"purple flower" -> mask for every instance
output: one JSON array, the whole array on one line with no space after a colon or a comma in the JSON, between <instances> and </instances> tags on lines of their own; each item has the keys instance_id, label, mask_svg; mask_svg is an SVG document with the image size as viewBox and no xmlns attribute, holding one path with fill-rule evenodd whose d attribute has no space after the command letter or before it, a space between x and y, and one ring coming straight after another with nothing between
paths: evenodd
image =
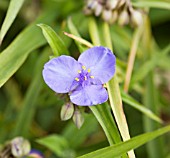
<instances>
[{"instance_id":1,"label":"purple flower","mask_svg":"<svg viewBox=\"0 0 170 158\"><path fill-rule=\"evenodd\" d=\"M109 81L113 76L115 72L115 57L111 51L107 48L100 46L97 47L94 47L89 49L82 53L77 62L73 57L63 55L59 57L54 58L45 64L43 72L43 77L47 85L54 91L58 93L69 93L70 99L74 104L82 106L88 106L93 105L100 104L108 100L108 95L106 90L103 86L103 84Z\"/></svg>"},{"instance_id":2,"label":"purple flower","mask_svg":"<svg viewBox=\"0 0 170 158\"><path fill-rule=\"evenodd\" d=\"M32 149L28 155L29 156L31 156L31 158L44 158L43 154L39 151L34 149Z\"/></svg>"}]
</instances>

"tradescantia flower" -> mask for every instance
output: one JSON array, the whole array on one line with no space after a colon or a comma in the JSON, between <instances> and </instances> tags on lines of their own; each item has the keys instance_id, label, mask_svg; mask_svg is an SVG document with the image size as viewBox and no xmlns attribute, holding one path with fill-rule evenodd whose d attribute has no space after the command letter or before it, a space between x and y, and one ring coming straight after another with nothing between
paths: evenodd
<instances>
[{"instance_id":1,"label":"tradescantia flower","mask_svg":"<svg viewBox=\"0 0 170 158\"><path fill-rule=\"evenodd\" d=\"M44 65L43 73L43 77L47 85L54 91L58 93L69 93L70 99L74 104L82 106L88 106L93 105L100 104L107 101L108 95L106 89L102 85L110 80L113 76L115 72L115 57L111 51L107 48L101 46L97 46L89 49L80 55L77 62L73 57L63 55L59 57L52 59Z\"/></svg>"},{"instance_id":2,"label":"tradescantia flower","mask_svg":"<svg viewBox=\"0 0 170 158\"><path fill-rule=\"evenodd\" d=\"M39 151L34 149L32 149L28 155L29 157L34 158L44 158L43 154Z\"/></svg>"}]
</instances>

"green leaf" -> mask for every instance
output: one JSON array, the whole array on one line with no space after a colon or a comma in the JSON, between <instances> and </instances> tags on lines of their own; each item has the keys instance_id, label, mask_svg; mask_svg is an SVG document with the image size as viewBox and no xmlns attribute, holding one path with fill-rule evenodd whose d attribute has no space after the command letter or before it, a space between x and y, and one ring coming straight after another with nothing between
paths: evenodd
<instances>
[{"instance_id":1,"label":"green leaf","mask_svg":"<svg viewBox=\"0 0 170 158\"><path fill-rule=\"evenodd\" d=\"M138 110L150 118L160 123L163 123L163 121L150 110L139 103L129 95L122 91L121 90L122 99L123 101L134 108Z\"/></svg>"},{"instance_id":2,"label":"green leaf","mask_svg":"<svg viewBox=\"0 0 170 158\"><path fill-rule=\"evenodd\" d=\"M94 45L96 46L100 46L101 45L100 38L97 25L95 20L93 20L95 19L91 17L90 19L89 17L89 33L91 36L91 40L92 40Z\"/></svg>"},{"instance_id":3,"label":"green leaf","mask_svg":"<svg viewBox=\"0 0 170 158\"><path fill-rule=\"evenodd\" d=\"M107 158L113 158L119 156L120 156L125 153L142 145L150 141L155 138L164 134L170 131L170 125L159 129L152 132L149 132L135 137L130 139L130 140L124 142L111 146L98 150L82 156L78 157L79 158L102 158L100 157Z\"/></svg>"},{"instance_id":4,"label":"green leaf","mask_svg":"<svg viewBox=\"0 0 170 158\"><path fill-rule=\"evenodd\" d=\"M66 54L68 55L69 53L64 43L61 39L51 27L45 24L38 24L38 26L42 29L43 33L44 36L52 49L52 50L54 54L54 56L58 56L62 54Z\"/></svg>"},{"instance_id":5,"label":"green leaf","mask_svg":"<svg viewBox=\"0 0 170 158\"><path fill-rule=\"evenodd\" d=\"M80 37L80 35L77 29L73 23L71 18L69 18L67 22L68 23L68 27L70 31L72 34L77 36ZM80 52L86 51L85 50L81 44L77 41L75 41L75 42L78 47Z\"/></svg>"},{"instance_id":6,"label":"green leaf","mask_svg":"<svg viewBox=\"0 0 170 158\"><path fill-rule=\"evenodd\" d=\"M170 3L168 2L158 1L149 0L145 1L140 1L134 2L132 3L134 7L149 7L153 8L166 9L170 10Z\"/></svg>"},{"instance_id":7,"label":"green leaf","mask_svg":"<svg viewBox=\"0 0 170 158\"><path fill-rule=\"evenodd\" d=\"M52 151L58 156L63 157L64 152L69 149L69 145L67 140L62 136L60 135L58 135L54 134L56 135L52 135L42 138L38 139L35 141L42 145L46 147Z\"/></svg>"},{"instance_id":8,"label":"green leaf","mask_svg":"<svg viewBox=\"0 0 170 158\"><path fill-rule=\"evenodd\" d=\"M115 122L114 122L113 118L111 114L111 112L107 103L106 103L99 105L95 106L91 106L89 107L92 111L95 116L102 127L105 133L110 144L110 145L114 145L113 144L121 142L121 138Z\"/></svg>"},{"instance_id":9,"label":"green leaf","mask_svg":"<svg viewBox=\"0 0 170 158\"><path fill-rule=\"evenodd\" d=\"M24 2L24 0L11 0L9 6L6 16L1 28L0 35L0 46L2 42L2 41L6 34L12 24L16 17Z\"/></svg>"},{"instance_id":10,"label":"green leaf","mask_svg":"<svg viewBox=\"0 0 170 158\"><path fill-rule=\"evenodd\" d=\"M40 91L42 87L43 80L42 79L42 70L45 63L48 59L48 49L45 49L44 51L37 61L36 67L34 71L33 79L27 91L26 95L24 99L23 104L17 119L16 122L15 128L13 132L12 131L12 136L19 136L17 135L27 136L29 132L28 132L36 109L36 102L38 98ZM28 112L29 110L29 114Z\"/></svg>"},{"instance_id":11,"label":"green leaf","mask_svg":"<svg viewBox=\"0 0 170 158\"><path fill-rule=\"evenodd\" d=\"M30 53L35 49L45 44L46 42L43 37L41 31L34 25L36 24L31 24L33 25L28 26L25 30L18 35L15 39L0 55L0 87L13 75L24 62L29 54ZM56 16L56 14L53 10L52 12L50 11L45 14L40 18L36 21L39 22L39 21L49 23L52 21L53 21Z\"/></svg>"}]
</instances>

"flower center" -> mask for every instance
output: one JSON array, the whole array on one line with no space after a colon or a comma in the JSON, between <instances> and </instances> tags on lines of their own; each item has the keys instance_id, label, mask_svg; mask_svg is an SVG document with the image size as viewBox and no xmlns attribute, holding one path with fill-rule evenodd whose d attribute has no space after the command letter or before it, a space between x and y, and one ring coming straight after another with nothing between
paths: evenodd
<instances>
[{"instance_id":1,"label":"flower center","mask_svg":"<svg viewBox=\"0 0 170 158\"><path fill-rule=\"evenodd\" d=\"M83 85L87 85L89 83L89 79L95 79L93 78L95 77L90 74L91 70L90 69L86 69L86 67L84 66L82 66L82 70L78 70L78 76L74 79L81 84L83 87Z\"/></svg>"}]
</instances>

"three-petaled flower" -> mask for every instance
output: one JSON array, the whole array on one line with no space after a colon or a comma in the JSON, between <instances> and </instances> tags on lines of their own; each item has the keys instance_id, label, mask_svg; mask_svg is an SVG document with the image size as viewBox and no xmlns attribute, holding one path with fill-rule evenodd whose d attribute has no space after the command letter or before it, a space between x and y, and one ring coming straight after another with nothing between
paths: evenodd
<instances>
[{"instance_id":1,"label":"three-petaled flower","mask_svg":"<svg viewBox=\"0 0 170 158\"><path fill-rule=\"evenodd\" d=\"M93 105L100 104L107 101L108 95L106 89L102 85L110 80L113 76L115 72L115 57L111 51L107 48L101 46L97 46L89 49L80 55L77 62L73 57L63 55L59 57L52 59L44 65L43 73L43 77L47 85L54 91L58 93L69 93L70 99L74 104L82 106L88 106Z\"/></svg>"}]
</instances>

